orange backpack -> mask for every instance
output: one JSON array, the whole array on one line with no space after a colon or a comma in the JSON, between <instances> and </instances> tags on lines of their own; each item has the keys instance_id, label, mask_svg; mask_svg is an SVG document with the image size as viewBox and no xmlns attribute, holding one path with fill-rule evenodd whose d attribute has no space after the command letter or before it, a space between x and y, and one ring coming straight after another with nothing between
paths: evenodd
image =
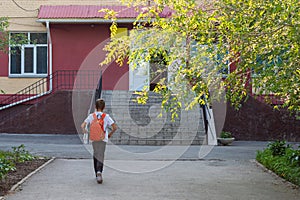
<instances>
[{"instance_id":1,"label":"orange backpack","mask_svg":"<svg viewBox=\"0 0 300 200\"><path fill-rule=\"evenodd\" d=\"M90 140L93 141L101 141L105 139L105 133L106 135L104 128L104 119L106 115L105 113L102 114L100 119L98 119L96 113L93 113L93 118L94 118L90 125Z\"/></svg>"}]
</instances>

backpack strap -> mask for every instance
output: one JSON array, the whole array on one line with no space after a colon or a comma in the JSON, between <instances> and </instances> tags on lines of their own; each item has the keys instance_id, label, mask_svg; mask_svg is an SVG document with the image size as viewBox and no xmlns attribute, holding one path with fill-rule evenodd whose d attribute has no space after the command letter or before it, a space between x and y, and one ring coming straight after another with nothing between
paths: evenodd
<instances>
[{"instance_id":1,"label":"backpack strap","mask_svg":"<svg viewBox=\"0 0 300 200\"><path fill-rule=\"evenodd\" d=\"M101 117L104 121L105 116L106 118L106 113L102 113Z\"/></svg>"},{"instance_id":2,"label":"backpack strap","mask_svg":"<svg viewBox=\"0 0 300 200\"><path fill-rule=\"evenodd\" d=\"M99 119L105 120L103 119L106 117L106 113L102 113L100 118ZM97 119L98 121L98 116L100 116L95 114L97 113L93 113L94 120L95 119Z\"/></svg>"},{"instance_id":3,"label":"backpack strap","mask_svg":"<svg viewBox=\"0 0 300 200\"><path fill-rule=\"evenodd\" d=\"M102 130L105 132L104 128L104 124L104 119L106 115L106 113L102 113L101 118L99 119L103 120L102 122L103 122L101 125Z\"/></svg>"},{"instance_id":4,"label":"backpack strap","mask_svg":"<svg viewBox=\"0 0 300 200\"><path fill-rule=\"evenodd\" d=\"M97 120L97 116L95 112L94 111L93 116L94 120Z\"/></svg>"}]
</instances>

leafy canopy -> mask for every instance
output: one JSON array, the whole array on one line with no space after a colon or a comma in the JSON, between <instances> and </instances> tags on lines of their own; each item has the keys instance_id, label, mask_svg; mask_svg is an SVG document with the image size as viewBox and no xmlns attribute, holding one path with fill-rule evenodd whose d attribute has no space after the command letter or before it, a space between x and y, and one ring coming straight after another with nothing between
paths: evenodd
<instances>
[{"instance_id":1,"label":"leafy canopy","mask_svg":"<svg viewBox=\"0 0 300 200\"><path fill-rule=\"evenodd\" d=\"M9 45L13 46L17 46L19 48L22 46L20 45L27 43L27 38L26 34L22 33L14 34L11 38L9 33L7 30L9 26L9 22L7 17L0 17L0 52L2 52L7 53L9 48L8 49ZM5 93L1 88L0 90L0 94L3 93ZM12 50L11 49L11 53L13 53L16 51Z\"/></svg>"},{"instance_id":2,"label":"leafy canopy","mask_svg":"<svg viewBox=\"0 0 300 200\"><path fill-rule=\"evenodd\" d=\"M9 26L9 22L7 17L0 17L0 51L7 53L9 48L8 47L10 46L21 47L21 45L28 43L28 39L26 33L15 33L10 35L8 30ZM13 49L12 51L11 49L11 53L14 53Z\"/></svg>"},{"instance_id":3,"label":"leafy canopy","mask_svg":"<svg viewBox=\"0 0 300 200\"><path fill-rule=\"evenodd\" d=\"M8 37L9 39L7 32L5 32L9 25L8 20L8 19L4 17L0 17L0 51L4 51L7 47L8 41Z\"/></svg>"},{"instance_id":4,"label":"leafy canopy","mask_svg":"<svg viewBox=\"0 0 300 200\"><path fill-rule=\"evenodd\" d=\"M226 98L238 109L252 90L261 95L273 96L284 101L284 106L293 111L299 112L300 108L300 34L300 2L296 0L251 0L247 1L241 0L198 1L192 0L155 0L151 1L145 0L121 0L125 5L137 7L138 15L129 36L116 37L117 29L116 12L107 12L107 17L113 20L111 28L111 42L104 48L107 52L106 58L101 64L107 64L115 60L118 64L123 65L125 61L131 63L133 67L142 67L140 63L158 61L160 68L159 73L168 71L168 80L161 79L154 91L163 95L164 99L163 104L164 108L170 106L167 100L174 100L173 108L179 108L183 106L180 102L185 102L185 107L189 108L199 103L205 103L205 97L218 98L225 90ZM228 74L228 66L236 68ZM147 99L146 88L141 94Z\"/></svg>"}]
</instances>

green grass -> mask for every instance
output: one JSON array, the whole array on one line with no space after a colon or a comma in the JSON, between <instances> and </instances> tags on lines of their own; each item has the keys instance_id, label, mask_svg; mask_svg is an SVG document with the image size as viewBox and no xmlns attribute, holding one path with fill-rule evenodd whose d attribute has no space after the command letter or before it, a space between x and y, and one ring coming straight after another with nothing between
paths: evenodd
<instances>
[{"instance_id":1,"label":"green grass","mask_svg":"<svg viewBox=\"0 0 300 200\"><path fill-rule=\"evenodd\" d=\"M283 141L275 141L277 142L270 143L268 147L264 150L262 151L258 151L256 156L256 160L267 168L286 180L291 182L299 186L300 186L300 147L297 148L299 149L294 149Z\"/></svg>"}]
</instances>

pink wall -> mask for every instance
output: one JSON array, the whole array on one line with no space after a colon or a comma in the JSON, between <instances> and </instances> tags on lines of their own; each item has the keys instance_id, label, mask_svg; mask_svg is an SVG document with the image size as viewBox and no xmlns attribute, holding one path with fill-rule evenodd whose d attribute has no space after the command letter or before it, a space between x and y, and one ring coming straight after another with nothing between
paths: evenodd
<instances>
[{"instance_id":1,"label":"pink wall","mask_svg":"<svg viewBox=\"0 0 300 200\"><path fill-rule=\"evenodd\" d=\"M92 69L96 70L99 69L99 63L105 58L105 52L102 50L105 44L109 39L110 35L109 24L50 24L53 53L53 73L58 70L81 70ZM117 66L114 62L103 68L103 89L108 90L128 90L129 86L128 65L126 64L122 67ZM0 76L8 77L8 71L9 62L8 55L0 51ZM129 27L129 25L124 25Z\"/></svg>"},{"instance_id":2,"label":"pink wall","mask_svg":"<svg viewBox=\"0 0 300 200\"><path fill-rule=\"evenodd\" d=\"M129 73L128 75L129 68L127 64L121 67L119 66L114 62L104 71L103 76L103 89L106 90L129 90Z\"/></svg>"},{"instance_id":3,"label":"pink wall","mask_svg":"<svg viewBox=\"0 0 300 200\"><path fill-rule=\"evenodd\" d=\"M53 52L53 72L57 70L70 70L99 69L99 64L106 54L102 50L105 44L103 41L109 41L110 32L109 25L75 24L50 24ZM128 66L119 67L112 63L112 64L103 69L103 90L128 90L129 86L128 75Z\"/></svg>"},{"instance_id":4,"label":"pink wall","mask_svg":"<svg viewBox=\"0 0 300 200\"><path fill-rule=\"evenodd\" d=\"M0 51L0 76L3 77L8 77L9 69L8 71L9 62L8 64L9 60L8 55L5 53Z\"/></svg>"}]
</instances>

